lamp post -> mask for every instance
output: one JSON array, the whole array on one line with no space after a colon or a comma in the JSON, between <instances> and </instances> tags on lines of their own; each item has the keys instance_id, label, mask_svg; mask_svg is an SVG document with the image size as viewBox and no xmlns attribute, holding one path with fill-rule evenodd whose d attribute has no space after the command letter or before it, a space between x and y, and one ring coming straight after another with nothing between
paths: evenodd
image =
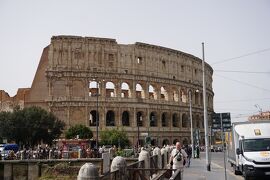
<instances>
[{"instance_id":1,"label":"lamp post","mask_svg":"<svg viewBox=\"0 0 270 180\"><path fill-rule=\"evenodd\" d=\"M205 68L204 63L205 59L204 52L204 43L202 43L202 56L203 54L202 63L203 79L203 96L204 112L204 123L205 139L205 143L206 159L207 171L211 171L211 164L209 154L209 149L208 132L208 121L207 116L208 116L207 112L206 97L206 93L205 76Z\"/></svg>"},{"instance_id":2,"label":"lamp post","mask_svg":"<svg viewBox=\"0 0 270 180\"><path fill-rule=\"evenodd\" d=\"M193 133L193 126L192 111L192 99L191 92L190 88L188 92L189 96L189 103L190 109L189 107L190 113L190 129L191 133L190 136L191 140L192 152L192 158L194 158L194 148Z\"/></svg>"},{"instance_id":3,"label":"lamp post","mask_svg":"<svg viewBox=\"0 0 270 180\"><path fill-rule=\"evenodd\" d=\"M140 141L139 132L140 134L139 130L139 127L140 123L142 120L142 116L138 117L140 118L137 117L137 139L138 137L137 144L137 148L139 148L140 143L139 139Z\"/></svg>"},{"instance_id":4,"label":"lamp post","mask_svg":"<svg viewBox=\"0 0 270 180\"><path fill-rule=\"evenodd\" d=\"M96 95L97 99L96 100L96 147L98 150L98 132L99 120L99 116L98 112L99 104L98 102L99 98L98 100L99 94L99 87L98 80L96 80L96 90L97 88Z\"/></svg>"}]
</instances>

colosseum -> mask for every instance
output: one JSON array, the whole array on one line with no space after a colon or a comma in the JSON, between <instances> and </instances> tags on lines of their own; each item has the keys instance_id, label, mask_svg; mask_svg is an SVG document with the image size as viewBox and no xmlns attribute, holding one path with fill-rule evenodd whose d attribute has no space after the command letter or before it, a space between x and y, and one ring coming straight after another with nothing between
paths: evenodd
<instances>
[{"instance_id":1,"label":"colosseum","mask_svg":"<svg viewBox=\"0 0 270 180\"><path fill-rule=\"evenodd\" d=\"M50 45L44 48L31 88L20 88L15 97L10 97L5 91L1 90L1 110L7 110L15 104L19 104L21 107L34 105L42 107L52 112L60 119L66 123L66 128L78 124L90 126L96 138L96 129L97 121L99 131L120 127L126 131L133 146L138 142L138 134L142 145L146 135L151 136L152 143L156 145L171 144L178 140L185 143L190 142L189 96L191 98L193 123L193 128L200 130L202 141L204 132L203 113L202 76L202 60L192 55L177 50L149 44L137 42L133 44L118 44L115 39L73 36L52 36ZM213 69L205 63L206 93L207 108L209 116L213 111L213 98L212 81Z\"/></svg>"}]
</instances>

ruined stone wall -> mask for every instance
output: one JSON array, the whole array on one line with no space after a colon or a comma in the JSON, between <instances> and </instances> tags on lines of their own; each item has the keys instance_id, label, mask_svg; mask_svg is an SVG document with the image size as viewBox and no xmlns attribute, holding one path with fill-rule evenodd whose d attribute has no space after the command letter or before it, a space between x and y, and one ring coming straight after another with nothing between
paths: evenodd
<instances>
[{"instance_id":1,"label":"ruined stone wall","mask_svg":"<svg viewBox=\"0 0 270 180\"><path fill-rule=\"evenodd\" d=\"M67 124L67 128L72 125L80 123L89 126L93 131L95 137L95 125L99 116L99 130L103 130L118 127L123 127L127 132L132 143L135 144L137 140L138 123L139 125L139 131L145 134L148 133L153 137L155 144L171 143L176 140L185 141L189 140L190 132L188 91L191 91L192 97L194 127L199 128L203 132L202 70L202 61L198 58L189 54L163 47L142 43L138 43L127 45L119 44L113 39L71 36L54 36L51 40L51 44L44 50L29 96L29 104L36 103L46 107ZM212 78L213 70L207 63L205 68L206 74L207 95L208 109L209 113L213 111L213 103Z\"/></svg>"}]
</instances>

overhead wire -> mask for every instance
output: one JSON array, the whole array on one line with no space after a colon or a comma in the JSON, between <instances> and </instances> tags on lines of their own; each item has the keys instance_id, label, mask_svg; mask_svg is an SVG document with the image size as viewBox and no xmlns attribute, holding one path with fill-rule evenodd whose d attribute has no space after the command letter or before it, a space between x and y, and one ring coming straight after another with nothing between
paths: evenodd
<instances>
[{"instance_id":1,"label":"overhead wire","mask_svg":"<svg viewBox=\"0 0 270 180\"><path fill-rule=\"evenodd\" d=\"M270 76L270 70L269 72L265 71L264 72L260 71L262 72L258 71L244 71L234 70L236 71L230 70L214 70L218 72L223 72L228 73L226 72L231 73L231 72L234 73L244 73L259 74L269 74Z\"/></svg>"},{"instance_id":2,"label":"overhead wire","mask_svg":"<svg viewBox=\"0 0 270 180\"><path fill-rule=\"evenodd\" d=\"M266 91L269 91L270 93L270 89L263 88L252 84L237 80L226 77L218 74L215 74L215 75L223 78L226 79L236 82L240 83L241 84L242 84L255 88Z\"/></svg>"},{"instance_id":3,"label":"overhead wire","mask_svg":"<svg viewBox=\"0 0 270 180\"><path fill-rule=\"evenodd\" d=\"M245 54L235 57L222 60L217 61L209 64L214 65L227 62L230 61L231 61L245 57L261 53L268 51L270 51L270 48L268 48L260 50Z\"/></svg>"}]
</instances>

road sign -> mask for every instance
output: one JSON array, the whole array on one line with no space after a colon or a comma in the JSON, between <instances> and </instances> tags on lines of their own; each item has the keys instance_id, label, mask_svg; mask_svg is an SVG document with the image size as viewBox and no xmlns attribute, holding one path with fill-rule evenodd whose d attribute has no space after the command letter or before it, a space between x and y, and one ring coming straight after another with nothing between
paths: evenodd
<instances>
[{"instance_id":1,"label":"road sign","mask_svg":"<svg viewBox=\"0 0 270 180\"><path fill-rule=\"evenodd\" d=\"M214 113L212 116L212 128L214 132L221 131L222 128L223 130L223 132L227 132L231 131L231 122L230 113Z\"/></svg>"}]
</instances>

